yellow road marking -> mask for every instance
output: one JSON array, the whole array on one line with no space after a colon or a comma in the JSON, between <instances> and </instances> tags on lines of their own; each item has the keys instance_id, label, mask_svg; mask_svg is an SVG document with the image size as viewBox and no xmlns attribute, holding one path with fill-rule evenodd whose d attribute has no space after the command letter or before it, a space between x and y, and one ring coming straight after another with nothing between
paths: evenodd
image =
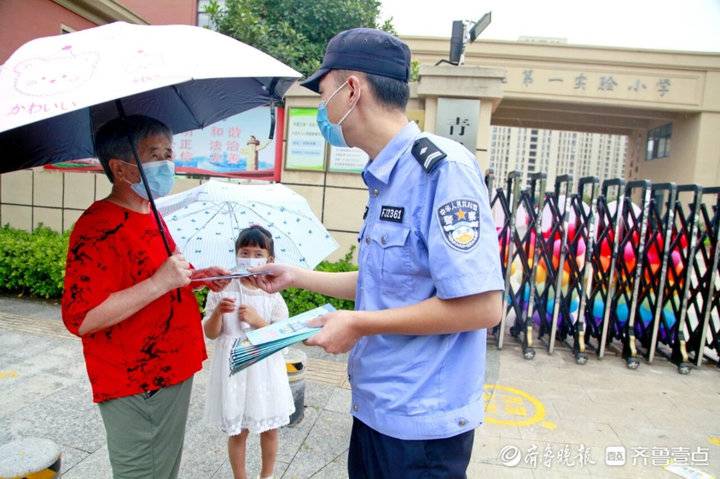
<instances>
[{"instance_id":1,"label":"yellow road marking","mask_svg":"<svg viewBox=\"0 0 720 479\"><path fill-rule=\"evenodd\" d=\"M532 426L537 424L548 429L553 430L558 426L553 422L545 419L546 414L544 404L536 397L522 390L507 386L486 384L483 397L487 403L485 421L490 424L524 427Z\"/></svg>"},{"instance_id":2,"label":"yellow road marking","mask_svg":"<svg viewBox=\"0 0 720 479\"><path fill-rule=\"evenodd\" d=\"M13 378L17 378L18 376L17 372L12 370L5 370L7 371L0 370L0 380L4 379Z\"/></svg>"}]
</instances>

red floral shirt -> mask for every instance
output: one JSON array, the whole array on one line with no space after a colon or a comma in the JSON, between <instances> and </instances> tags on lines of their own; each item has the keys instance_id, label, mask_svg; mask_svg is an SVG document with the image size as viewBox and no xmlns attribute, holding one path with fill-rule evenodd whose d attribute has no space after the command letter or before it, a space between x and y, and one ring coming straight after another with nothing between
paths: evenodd
<instances>
[{"instance_id":1,"label":"red floral shirt","mask_svg":"<svg viewBox=\"0 0 720 479\"><path fill-rule=\"evenodd\" d=\"M94 402L101 402L179 383L189 378L202 367L202 360L207 359L198 305L190 287L181 288L181 299L178 303L176 290L165 294L126 319L110 327L81 336L88 375L92 386ZM78 335L78 330L87 313L107 299L111 294L128 288L152 276L168 257L152 213L144 214L131 211L106 200L100 200L90 206L77 221L70 238L62 303L63 322L71 333ZM168 234L171 250L175 250L175 244Z\"/></svg>"}]
</instances>

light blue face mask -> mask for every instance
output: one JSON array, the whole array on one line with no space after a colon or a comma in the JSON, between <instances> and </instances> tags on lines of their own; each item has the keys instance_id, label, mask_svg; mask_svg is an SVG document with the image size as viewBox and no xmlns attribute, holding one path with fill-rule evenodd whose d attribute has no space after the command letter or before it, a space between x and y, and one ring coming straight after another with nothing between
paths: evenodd
<instances>
[{"instance_id":1,"label":"light blue face mask","mask_svg":"<svg viewBox=\"0 0 720 479\"><path fill-rule=\"evenodd\" d=\"M347 147L349 146L345 140L343 135L341 126L343 122L353 110L357 102L347 111L337 124L332 123L328 118L327 105L332 99L347 83L347 80L334 91L327 101L321 101L319 105L316 120L322 135L329 144L336 147Z\"/></svg>"},{"instance_id":2,"label":"light blue face mask","mask_svg":"<svg viewBox=\"0 0 720 479\"><path fill-rule=\"evenodd\" d=\"M159 198L165 196L170 193L174 185L174 177L175 169L174 162L169 160L162 160L142 164L143 168L153 198ZM142 179L136 183L132 183L131 187L134 192L146 200L149 200L147 192L143 184Z\"/></svg>"}]
</instances>

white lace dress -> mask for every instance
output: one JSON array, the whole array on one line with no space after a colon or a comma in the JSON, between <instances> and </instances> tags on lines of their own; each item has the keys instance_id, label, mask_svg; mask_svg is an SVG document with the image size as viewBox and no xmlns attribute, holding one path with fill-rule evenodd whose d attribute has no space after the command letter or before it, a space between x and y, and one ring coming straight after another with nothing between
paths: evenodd
<instances>
[{"instance_id":1,"label":"white lace dress","mask_svg":"<svg viewBox=\"0 0 720 479\"><path fill-rule=\"evenodd\" d=\"M229 362L230 352L235 339L246 337L245 331L251 328L248 324L240 320L235 312L223 314L222 334L215 340L215 351L211 366L205 411L206 420L231 436L240 434L243 429L247 429L252 433L259 433L286 425L295 409L286 371L284 356L281 352L270 356L230 376ZM205 318L209 318L222 299L227 296L234 296L236 305L244 304L252 306L262 318L269 322L274 322L288 318L288 309L280 294L270 294L258 289L252 289L242 285L239 280L233 280L224 290L218 293L210 292L207 298Z\"/></svg>"}]
</instances>

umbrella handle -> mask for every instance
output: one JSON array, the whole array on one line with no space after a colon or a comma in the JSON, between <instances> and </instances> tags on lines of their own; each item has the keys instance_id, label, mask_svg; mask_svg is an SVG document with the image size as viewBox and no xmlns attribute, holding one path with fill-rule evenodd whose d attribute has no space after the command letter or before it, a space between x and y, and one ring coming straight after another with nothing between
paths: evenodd
<instances>
[{"instance_id":1,"label":"umbrella handle","mask_svg":"<svg viewBox=\"0 0 720 479\"><path fill-rule=\"evenodd\" d=\"M274 137L275 130L276 124L275 103L273 100L270 105L270 128L268 138L273 141Z\"/></svg>"},{"instance_id":2,"label":"umbrella handle","mask_svg":"<svg viewBox=\"0 0 720 479\"><path fill-rule=\"evenodd\" d=\"M145 189L147 193L149 202L168 257L170 257L172 254L168 240L166 236L166 232L161 220L150 189L149 184L140 160L136 145L128 129L126 128L127 139L130 145L133 156L137 166ZM120 99L115 101L120 118L124 121L126 120L126 115ZM181 302L180 288L176 290L178 302Z\"/></svg>"}]
</instances>

